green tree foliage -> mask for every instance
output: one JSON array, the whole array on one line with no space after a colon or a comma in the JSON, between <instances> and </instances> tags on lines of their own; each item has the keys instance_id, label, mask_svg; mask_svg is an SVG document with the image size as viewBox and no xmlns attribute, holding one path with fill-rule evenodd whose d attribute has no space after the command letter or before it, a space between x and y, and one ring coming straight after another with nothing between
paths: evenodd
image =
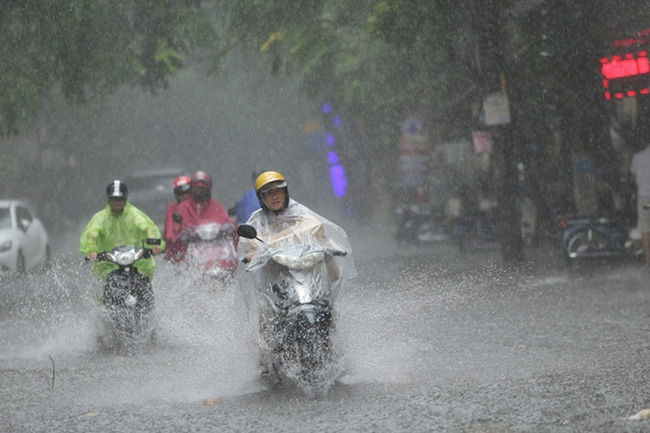
<instances>
[{"instance_id":1,"label":"green tree foliage","mask_svg":"<svg viewBox=\"0 0 650 433\"><path fill-rule=\"evenodd\" d=\"M370 126L373 142L378 150L395 144L398 123L405 109L425 107L431 111L444 111L475 91L479 80L475 45L476 35L472 33L473 5L469 0L440 0L436 1L410 0L364 0L356 2L343 2L336 0L322 0L297 4L275 1L237 1L228 11L231 35L244 36L247 43L268 55L273 73L285 71L299 77L303 89L315 99L332 101L361 123Z\"/></svg>"},{"instance_id":2,"label":"green tree foliage","mask_svg":"<svg viewBox=\"0 0 650 433\"><path fill-rule=\"evenodd\" d=\"M246 44L268 56L272 73L289 73L298 78L305 93L317 101L331 101L335 106L344 108L349 115L379 126L396 120L399 97L400 80L391 66L395 60L390 47L366 29L366 22L372 9L372 1L346 2L320 0L301 3L240 1L230 11L230 34L242 36Z\"/></svg>"},{"instance_id":3,"label":"green tree foliage","mask_svg":"<svg viewBox=\"0 0 650 433\"><path fill-rule=\"evenodd\" d=\"M167 78L176 72L189 48L192 40L201 41L199 36L210 40L211 26L206 15L202 13L200 2L192 0L181 1L131 0L116 1L104 0L34 0L30 1L4 1L0 7L0 26L3 36L0 46L0 56L3 60L0 66L0 135L21 133L31 123L41 104L41 98L57 84L68 100L80 102L102 95L125 83L137 83L153 91L167 85Z\"/></svg>"}]
</instances>

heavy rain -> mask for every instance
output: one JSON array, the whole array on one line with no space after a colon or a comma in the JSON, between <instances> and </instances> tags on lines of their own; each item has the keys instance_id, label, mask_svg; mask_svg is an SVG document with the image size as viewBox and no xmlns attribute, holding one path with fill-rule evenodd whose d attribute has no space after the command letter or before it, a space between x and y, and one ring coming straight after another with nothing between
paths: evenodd
<instances>
[{"instance_id":1,"label":"heavy rain","mask_svg":"<svg viewBox=\"0 0 650 433\"><path fill-rule=\"evenodd\" d=\"M0 4L0 303L0 432L258 432L529 432L641 432L650 430L649 364L650 158L647 154L650 107L650 14L645 1L471 0L252 1L36 0ZM258 213L239 217L250 189ZM188 198L172 218L167 208L183 195Z\"/></svg>"}]
</instances>

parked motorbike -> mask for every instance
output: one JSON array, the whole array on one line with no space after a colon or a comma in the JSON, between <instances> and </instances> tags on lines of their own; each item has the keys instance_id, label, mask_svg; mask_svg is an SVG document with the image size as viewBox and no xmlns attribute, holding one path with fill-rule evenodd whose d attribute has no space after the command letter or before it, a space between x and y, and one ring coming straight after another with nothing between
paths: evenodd
<instances>
[{"instance_id":1,"label":"parked motorbike","mask_svg":"<svg viewBox=\"0 0 650 433\"><path fill-rule=\"evenodd\" d=\"M264 361L271 374L279 380L288 379L295 382L301 389L313 394L325 391L336 377L335 356L332 341L334 326L333 310L336 291L333 281L338 277L334 257L344 257L348 252L307 244L273 247L258 238L254 226L240 225L237 232L243 238L259 240L259 247L255 253L243 259L246 272L254 274L260 302L259 317L260 343Z\"/></svg>"},{"instance_id":2,"label":"parked motorbike","mask_svg":"<svg viewBox=\"0 0 650 433\"><path fill-rule=\"evenodd\" d=\"M217 287L221 288L232 281L236 273L237 267L237 257L234 243L235 233L235 225L230 223L225 224L213 223L209 223L191 227L185 227L178 238L187 246L183 261L191 271L197 270L203 275L216 282ZM178 214L174 214L173 218L178 223L182 223L182 217Z\"/></svg>"},{"instance_id":3,"label":"parked motorbike","mask_svg":"<svg viewBox=\"0 0 650 433\"><path fill-rule=\"evenodd\" d=\"M125 350L131 352L141 349L151 338L156 326L154 294L150 279L145 275L140 273L134 265L139 260L151 257L154 252L145 245L161 245L161 239L143 239L141 248L131 245L118 246L109 251L99 253L96 261L107 261L117 264L119 268L108 273L102 296L102 319L105 331L99 335L100 342L105 349Z\"/></svg>"},{"instance_id":4,"label":"parked motorbike","mask_svg":"<svg viewBox=\"0 0 650 433\"><path fill-rule=\"evenodd\" d=\"M616 221L603 217L560 216L556 221L557 227L561 230L560 245L564 255L566 264L571 266L576 260L603 257L618 257L638 255L638 250L630 240L626 229Z\"/></svg>"}]
</instances>

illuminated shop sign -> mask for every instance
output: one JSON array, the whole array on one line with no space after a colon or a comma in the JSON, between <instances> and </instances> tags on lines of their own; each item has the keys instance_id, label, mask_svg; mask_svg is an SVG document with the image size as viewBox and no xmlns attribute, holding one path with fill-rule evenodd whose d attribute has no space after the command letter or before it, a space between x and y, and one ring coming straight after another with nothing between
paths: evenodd
<instances>
[{"instance_id":1,"label":"illuminated shop sign","mask_svg":"<svg viewBox=\"0 0 650 433\"><path fill-rule=\"evenodd\" d=\"M609 100L648 94L650 94L650 63L648 54L650 39L650 29L637 33L633 38L614 41L611 45L619 53L623 52L625 54L618 54L608 57L601 58L601 72L605 98Z\"/></svg>"},{"instance_id":2,"label":"illuminated shop sign","mask_svg":"<svg viewBox=\"0 0 650 433\"><path fill-rule=\"evenodd\" d=\"M605 91L605 97L609 100L650 93L650 66L647 51L641 51L634 54L630 53L623 56L616 56L601 59L601 72L603 76L603 84Z\"/></svg>"}]
</instances>

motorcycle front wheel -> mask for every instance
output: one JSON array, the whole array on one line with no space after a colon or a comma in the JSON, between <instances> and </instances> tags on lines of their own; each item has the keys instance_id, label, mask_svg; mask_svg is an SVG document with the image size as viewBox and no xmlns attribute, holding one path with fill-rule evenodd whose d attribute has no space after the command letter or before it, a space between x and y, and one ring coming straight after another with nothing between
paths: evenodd
<instances>
[{"instance_id":1,"label":"motorcycle front wheel","mask_svg":"<svg viewBox=\"0 0 650 433\"><path fill-rule=\"evenodd\" d=\"M576 260L588 256L590 252L594 252L604 250L606 243L606 239L599 233L590 229L588 230L580 231L572 236L567 243L565 254L565 260L567 265L571 264Z\"/></svg>"}]
</instances>

